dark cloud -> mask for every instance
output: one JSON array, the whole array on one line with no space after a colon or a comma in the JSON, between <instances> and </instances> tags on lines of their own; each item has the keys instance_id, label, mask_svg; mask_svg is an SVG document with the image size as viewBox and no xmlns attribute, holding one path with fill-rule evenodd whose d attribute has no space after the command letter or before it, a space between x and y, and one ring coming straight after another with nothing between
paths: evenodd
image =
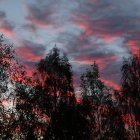
<instances>
[{"instance_id":1,"label":"dark cloud","mask_svg":"<svg viewBox=\"0 0 140 140\"><path fill-rule=\"evenodd\" d=\"M46 49L44 45L37 43L32 42L27 40L24 40L20 42L20 44L17 49L19 55L20 52L21 56L22 57L26 60L30 61L34 61L38 60L44 56L44 53Z\"/></svg>"},{"instance_id":2,"label":"dark cloud","mask_svg":"<svg viewBox=\"0 0 140 140\"><path fill-rule=\"evenodd\" d=\"M6 16L5 12L1 11L0 12L0 21L4 19Z\"/></svg>"},{"instance_id":3,"label":"dark cloud","mask_svg":"<svg viewBox=\"0 0 140 140\"><path fill-rule=\"evenodd\" d=\"M32 33L36 33L37 29L36 25L29 23L27 23L21 27L31 32Z\"/></svg>"},{"instance_id":4,"label":"dark cloud","mask_svg":"<svg viewBox=\"0 0 140 140\"><path fill-rule=\"evenodd\" d=\"M120 70L122 63L122 61L118 61L114 63L109 63L107 64L105 69L102 71L101 72L101 76L104 77L104 78L109 80L109 79L115 82L120 83L121 77L121 68Z\"/></svg>"},{"instance_id":5,"label":"dark cloud","mask_svg":"<svg viewBox=\"0 0 140 140\"><path fill-rule=\"evenodd\" d=\"M37 4L28 4L26 5L28 12L28 16L27 14L26 19L30 24L34 24L31 26L36 25L38 27L47 27L52 24L51 19L52 10L50 4L46 5L46 4L44 5L38 2Z\"/></svg>"},{"instance_id":6,"label":"dark cloud","mask_svg":"<svg viewBox=\"0 0 140 140\"><path fill-rule=\"evenodd\" d=\"M15 36L14 30L15 26L10 22L6 19L7 17L5 12L4 11L0 11L0 32L6 35L7 36L9 36L14 38Z\"/></svg>"},{"instance_id":7,"label":"dark cloud","mask_svg":"<svg viewBox=\"0 0 140 140\"><path fill-rule=\"evenodd\" d=\"M86 56L90 58L94 58L95 59L100 57L101 58L111 57L116 55L114 51L112 50L108 50L107 46L106 48L106 44L105 42L97 41L100 39L97 37L87 37L81 40L80 36L78 36L71 34L62 33L58 38L58 42L63 43L65 47L63 48L67 54L73 57L73 59L76 59L80 57L81 60L85 58L84 56ZM104 45L104 49L103 47Z\"/></svg>"},{"instance_id":8,"label":"dark cloud","mask_svg":"<svg viewBox=\"0 0 140 140\"><path fill-rule=\"evenodd\" d=\"M72 11L77 8L78 2L77 2L74 0L69 1L63 0L59 0L59 3L58 0L45 1L41 0L35 0L34 3L26 3L26 6L28 15L26 17L27 22L29 22L39 27L46 27L53 26L55 28L59 28L66 25L67 24L69 24L71 19L71 11Z\"/></svg>"},{"instance_id":9,"label":"dark cloud","mask_svg":"<svg viewBox=\"0 0 140 140\"><path fill-rule=\"evenodd\" d=\"M5 20L4 20L1 25L1 27L2 27L7 30L12 31L14 30L14 25L12 25L9 21Z\"/></svg>"},{"instance_id":10,"label":"dark cloud","mask_svg":"<svg viewBox=\"0 0 140 140\"><path fill-rule=\"evenodd\" d=\"M16 35L14 31L15 27L13 24L8 21L4 19L0 24L0 32L1 32L7 36L9 37L9 36L13 38L15 38Z\"/></svg>"},{"instance_id":11,"label":"dark cloud","mask_svg":"<svg viewBox=\"0 0 140 140\"><path fill-rule=\"evenodd\" d=\"M24 40L24 42L23 40L21 44L23 44L19 47L23 47L28 48L32 51L33 54L40 56L44 55L44 53L46 49L47 48L43 45L38 43L36 43L26 40Z\"/></svg>"}]
</instances>

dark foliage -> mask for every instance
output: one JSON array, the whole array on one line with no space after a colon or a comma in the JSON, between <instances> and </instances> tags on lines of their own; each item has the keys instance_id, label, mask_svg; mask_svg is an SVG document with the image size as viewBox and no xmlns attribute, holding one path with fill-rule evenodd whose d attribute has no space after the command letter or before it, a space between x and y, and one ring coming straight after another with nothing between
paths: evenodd
<instances>
[{"instance_id":1,"label":"dark foliage","mask_svg":"<svg viewBox=\"0 0 140 140\"><path fill-rule=\"evenodd\" d=\"M86 107L85 109L87 117L89 117L90 131L91 129L90 133L92 134L92 138L90 139L100 139L98 140L105 139L112 139L116 140L121 139L125 139L125 134L124 123L123 123L121 118L121 114L116 106L114 101L112 100L111 93L111 89L108 89L101 81L99 76L99 72L97 64L94 63L91 67L91 68L86 71L86 73L81 76L81 85L83 100L83 106Z\"/></svg>"},{"instance_id":2,"label":"dark foliage","mask_svg":"<svg viewBox=\"0 0 140 140\"><path fill-rule=\"evenodd\" d=\"M4 103L8 103L7 102L7 100L10 93L11 92L8 86L9 86L10 80L11 65L11 64L14 59L14 52L12 46L8 45L4 43L3 36L0 36L0 139L10 139L8 138L12 137L12 127L13 123L11 119L12 115L11 111L10 110L5 108ZM6 104L7 106L8 108L8 105Z\"/></svg>"},{"instance_id":3,"label":"dark foliage","mask_svg":"<svg viewBox=\"0 0 140 140\"><path fill-rule=\"evenodd\" d=\"M135 139L139 139L140 137L140 58L137 56L133 56L129 58L124 60L123 65L121 71L122 69L122 96L123 100L122 103L124 116L129 116L128 120L129 120L128 126L130 131L130 136L134 138Z\"/></svg>"}]
</instances>

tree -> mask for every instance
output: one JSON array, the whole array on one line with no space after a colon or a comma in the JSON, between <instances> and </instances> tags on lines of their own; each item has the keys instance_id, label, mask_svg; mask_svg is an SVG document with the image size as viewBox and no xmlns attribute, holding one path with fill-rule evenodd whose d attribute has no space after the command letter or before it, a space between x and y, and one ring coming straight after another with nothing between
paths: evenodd
<instances>
[{"instance_id":1,"label":"tree","mask_svg":"<svg viewBox=\"0 0 140 140\"><path fill-rule=\"evenodd\" d=\"M83 116L82 111L82 106L77 104L66 104L63 102L61 102L57 111L53 114L51 119L52 121L47 129L48 129L45 136L44 135L44 140L78 140L78 139L83 140L89 140L90 138L89 124L86 118ZM75 100L74 98L73 100Z\"/></svg>"},{"instance_id":2,"label":"tree","mask_svg":"<svg viewBox=\"0 0 140 140\"><path fill-rule=\"evenodd\" d=\"M83 101L83 105L85 108L85 116L89 118L90 125L91 129L92 139L98 139L96 140L107 139L121 139L121 138L125 139L124 137L124 133L125 131L123 122L121 118L121 114L120 114L118 109L114 105L114 103L112 99L112 94L110 89L104 85L104 84L100 79L98 67L96 63L94 63L89 70L88 68L86 72L81 77L81 86Z\"/></svg>"},{"instance_id":3,"label":"tree","mask_svg":"<svg viewBox=\"0 0 140 140\"><path fill-rule=\"evenodd\" d=\"M13 67L13 75L12 79L14 80L14 92L16 100L15 107L16 118L15 122L15 126L18 131L18 135L17 133L19 139L29 140L33 140L37 139L38 132L37 131L38 126L42 125L41 124L41 122L39 122L39 117L36 110L37 109L35 105L35 90L32 79L31 77L28 77L24 66L18 64Z\"/></svg>"},{"instance_id":4,"label":"tree","mask_svg":"<svg viewBox=\"0 0 140 140\"><path fill-rule=\"evenodd\" d=\"M64 55L61 56L59 51L57 48L53 48L50 52L46 57L46 58L41 60L38 64L37 67L37 71L35 74L36 84L37 89L41 90L41 92L43 96L43 98L46 98L46 102L44 99L43 102L42 107L47 107L48 105L47 112L49 109L49 113L56 110L57 104L59 104L60 100L64 101L64 102L69 100L69 96L70 98L73 94L74 89L73 88L72 73L71 66L69 62L67 57ZM45 111L45 108L44 109Z\"/></svg>"},{"instance_id":5,"label":"tree","mask_svg":"<svg viewBox=\"0 0 140 140\"><path fill-rule=\"evenodd\" d=\"M27 98L30 89L28 84L27 81L28 81L25 74L25 71L21 71L20 72L21 68L15 59L15 52L12 45L5 44L3 40L3 38L1 35L0 42L0 139L16 139L17 136L16 135L19 128L20 130L20 132L26 131L27 134L27 127L29 130L29 125L24 126L26 125L25 124L29 123L27 119L27 111L31 112L30 108L25 108L30 104L26 104L29 99L30 98ZM9 106L9 100L12 102L14 103ZM24 134L20 133L18 137L19 138L21 134ZM5 105L2 103L5 102ZM26 100L23 101L23 98L24 99ZM16 100L16 104L15 102ZM23 104L24 101L24 105ZM24 116L23 114L24 112Z\"/></svg>"},{"instance_id":6,"label":"tree","mask_svg":"<svg viewBox=\"0 0 140 140\"><path fill-rule=\"evenodd\" d=\"M61 55L58 49L57 48L53 48L50 52L46 57L46 58L41 60L38 64L37 67L37 72L33 75L35 75L36 90L36 94L40 95L38 97L37 103L42 113L46 114L50 120L49 125L49 126L45 135L46 138L48 136L46 135L51 135L52 138L54 134L55 139L57 136L55 135L57 135L55 130L57 130L53 127L54 123L56 127L57 123L56 125L56 117L59 122L60 120L60 118L58 114L60 113L60 104L65 103L65 106L69 104L71 99L74 94L73 91L74 91L73 86L72 77L72 73L71 66L66 55ZM59 131L64 131L62 130L61 130Z\"/></svg>"},{"instance_id":7,"label":"tree","mask_svg":"<svg viewBox=\"0 0 140 140\"><path fill-rule=\"evenodd\" d=\"M8 97L10 93L11 92L9 88L10 82L10 75L11 65L14 59L14 51L12 46L8 44L5 44L3 37L4 36L0 36L0 138L4 139L8 139L8 138L12 137L12 129L11 131L12 125L12 120L10 120L11 114L11 112L7 109L6 108L3 103L5 102L7 105L8 107Z\"/></svg>"},{"instance_id":8,"label":"tree","mask_svg":"<svg viewBox=\"0 0 140 140\"><path fill-rule=\"evenodd\" d=\"M140 103L139 105L140 101L140 58L137 56L131 56L130 58L124 59L121 71L122 71L122 93L124 113L125 117L127 117L129 120L129 127L132 137L136 138L134 139L139 139L140 137Z\"/></svg>"},{"instance_id":9,"label":"tree","mask_svg":"<svg viewBox=\"0 0 140 140\"><path fill-rule=\"evenodd\" d=\"M100 122L101 117L100 108L99 109L101 102L102 104L102 98L103 94L102 93L104 86L100 79L99 80L99 75L98 66L94 63L95 64L91 65L91 69L87 69L86 73L81 76L81 91L83 99L83 104L85 104L90 110L89 114L87 114L90 119L91 123L91 133L94 133L92 137L97 138L101 136L101 120Z\"/></svg>"},{"instance_id":10,"label":"tree","mask_svg":"<svg viewBox=\"0 0 140 140\"><path fill-rule=\"evenodd\" d=\"M40 107L41 112L44 112L51 119L48 123L47 129L44 135L44 139L51 140L55 139L56 140L75 140L79 139L84 140L88 139L87 132L85 125L87 125L86 121L82 115L80 111L80 106L77 105L76 100L74 93L72 78L72 73L71 66L66 55L60 54L59 50L57 48L53 48L50 52L46 57L46 58L40 61L37 66L37 72L35 73L36 83L36 87L38 95L39 95L38 100L38 104Z\"/></svg>"}]
</instances>

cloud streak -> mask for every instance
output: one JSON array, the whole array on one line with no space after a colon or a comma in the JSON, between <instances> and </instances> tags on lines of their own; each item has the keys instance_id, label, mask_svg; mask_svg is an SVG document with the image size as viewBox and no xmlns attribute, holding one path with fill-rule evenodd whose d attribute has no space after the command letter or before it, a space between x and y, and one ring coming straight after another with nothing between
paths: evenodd
<instances>
[{"instance_id":1,"label":"cloud streak","mask_svg":"<svg viewBox=\"0 0 140 140\"><path fill-rule=\"evenodd\" d=\"M45 46L44 46L40 44L35 43L27 40L23 40L22 43L21 41L19 47L17 47L16 51L19 56L20 57L24 60L26 61L35 62L39 61L43 56L43 52L45 51Z\"/></svg>"}]
</instances>

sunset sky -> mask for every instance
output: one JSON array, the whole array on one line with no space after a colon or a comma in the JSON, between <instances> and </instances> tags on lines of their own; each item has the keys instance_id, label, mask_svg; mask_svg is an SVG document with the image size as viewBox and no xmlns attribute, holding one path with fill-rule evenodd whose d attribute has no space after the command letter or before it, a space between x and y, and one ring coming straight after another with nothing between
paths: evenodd
<instances>
[{"instance_id":1,"label":"sunset sky","mask_svg":"<svg viewBox=\"0 0 140 140\"><path fill-rule=\"evenodd\" d=\"M99 66L102 79L105 83L110 85L118 89L120 78L120 67L122 63L122 57L128 57L131 53L135 54L138 52L140 44L140 0L0 0L0 33L3 33L6 38L15 46L18 56L22 63L26 65L28 69L32 70L36 62L46 55L48 51L56 45L61 51L66 53L73 67L75 83L78 83L79 76L85 69L89 65L96 61Z\"/></svg>"}]
</instances>

